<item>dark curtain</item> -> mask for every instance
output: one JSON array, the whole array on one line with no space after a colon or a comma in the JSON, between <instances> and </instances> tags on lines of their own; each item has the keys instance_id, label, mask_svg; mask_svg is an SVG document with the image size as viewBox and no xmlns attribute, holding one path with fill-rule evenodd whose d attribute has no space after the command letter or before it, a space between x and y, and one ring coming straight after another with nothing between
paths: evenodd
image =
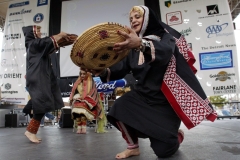
<instances>
[{"instance_id":1,"label":"dark curtain","mask_svg":"<svg viewBox=\"0 0 240 160\"><path fill-rule=\"evenodd\" d=\"M71 93L72 87L72 86L77 79L78 78L66 78L64 79L59 79L59 84L62 96L63 97L69 97Z\"/></svg>"},{"instance_id":2,"label":"dark curtain","mask_svg":"<svg viewBox=\"0 0 240 160\"><path fill-rule=\"evenodd\" d=\"M50 36L53 35L60 33L61 21L61 15L62 1L60 0L51 0L50 3L50 13L49 30L49 34ZM60 73L59 58L60 52L56 53L58 54L51 54L51 59L53 67L54 72L58 79L60 79Z\"/></svg>"}]
</instances>

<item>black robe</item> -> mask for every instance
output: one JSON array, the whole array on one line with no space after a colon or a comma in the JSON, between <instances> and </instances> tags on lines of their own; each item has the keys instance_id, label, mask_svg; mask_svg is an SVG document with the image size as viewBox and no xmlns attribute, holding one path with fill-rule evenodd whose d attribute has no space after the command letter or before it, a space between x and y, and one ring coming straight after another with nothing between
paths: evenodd
<instances>
[{"instance_id":1,"label":"black robe","mask_svg":"<svg viewBox=\"0 0 240 160\"><path fill-rule=\"evenodd\" d=\"M139 58L139 52L132 50L127 57L120 62L110 68L110 80L122 79L125 75L131 71L134 77L137 81L137 83L134 90L129 92L125 94L121 97L116 100L108 115L108 120L117 127L116 122L115 124L116 119L134 128L139 131L139 136L144 138L148 137L152 137L169 143L176 143L177 137L177 132L180 126L181 121L170 105L166 98L160 89L165 71L166 71L167 65L174 51L175 47L175 42L173 38L170 34L166 33L162 36L161 42L153 41L155 48L156 56L153 62L149 63L152 59L151 54L144 54L145 62L140 65L138 64Z\"/></svg>"},{"instance_id":2,"label":"black robe","mask_svg":"<svg viewBox=\"0 0 240 160\"><path fill-rule=\"evenodd\" d=\"M36 38L36 33L34 29L37 26L30 26L26 27L22 27L25 38L25 45L27 53L26 62L27 66L26 77L26 85L32 100L33 112L35 114L44 113L65 107L62 98L60 89L57 83L57 80L52 68L51 63L50 54L54 52L57 48L56 43L53 37Z\"/></svg>"},{"instance_id":3,"label":"black robe","mask_svg":"<svg viewBox=\"0 0 240 160\"><path fill-rule=\"evenodd\" d=\"M108 73L105 77L101 77L102 81L110 80L114 80L122 78L131 71L137 82L135 89L123 95L123 96L116 100L108 115L108 120L118 128L116 121L121 121L139 132L138 137L151 137L167 143L177 144L178 140L177 135L181 120L189 129L199 124L205 118L212 121L216 120L216 115L201 86L194 74L197 70L192 66L195 61L193 56L188 50L186 41L179 33L168 26L159 21L153 11L145 6L141 6L144 10L144 15L142 27L138 35L142 38L149 40L151 47L151 53L146 52L143 53L144 59L140 56L141 54L133 49L125 59L108 69ZM177 37L177 32L180 36L180 38Z\"/></svg>"}]
</instances>

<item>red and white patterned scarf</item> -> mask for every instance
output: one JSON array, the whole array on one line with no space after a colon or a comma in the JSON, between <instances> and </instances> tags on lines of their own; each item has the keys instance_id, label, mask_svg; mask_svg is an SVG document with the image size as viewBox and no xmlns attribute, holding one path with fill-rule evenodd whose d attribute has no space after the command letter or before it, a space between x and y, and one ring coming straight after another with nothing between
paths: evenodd
<instances>
[{"instance_id":1,"label":"red and white patterned scarf","mask_svg":"<svg viewBox=\"0 0 240 160\"><path fill-rule=\"evenodd\" d=\"M162 85L160 88L176 113L188 129L190 129L201 123L205 119L213 121L217 118L217 114L210 103L195 75L194 75L197 71L193 65L196 61L193 54L188 46L185 38L178 32L169 26L162 22L157 23L152 18L155 15L151 15L151 21L156 23L156 26L161 26L166 32L171 34L175 38L177 48L172 56L165 73ZM145 6L141 6L144 10L144 20L143 25L141 31L139 35L140 37L153 36L157 36L153 34L151 35L151 31L147 30L150 24L148 24L150 20L150 14L154 14ZM178 73L178 67L177 62L181 61L180 56L183 56L187 63L186 68L190 66L191 70L189 68L189 73ZM186 82L188 78L194 79L193 80L192 84ZM146 32L150 33L149 35L146 35ZM156 31L159 35L161 32Z\"/></svg>"}]
</instances>

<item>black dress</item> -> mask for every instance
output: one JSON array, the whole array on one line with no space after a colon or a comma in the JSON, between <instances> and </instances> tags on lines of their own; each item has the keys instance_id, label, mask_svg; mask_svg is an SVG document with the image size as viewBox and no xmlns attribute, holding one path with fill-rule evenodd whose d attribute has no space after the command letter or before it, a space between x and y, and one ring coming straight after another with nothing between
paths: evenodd
<instances>
[{"instance_id":1,"label":"black dress","mask_svg":"<svg viewBox=\"0 0 240 160\"><path fill-rule=\"evenodd\" d=\"M56 50L56 45L54 45L54 41L51 37L39 38L35 38L34 31L34 26L30 26L26 27L22 27L25 38L25 45L27 53L26 61L27 65L26 78L26 85L32 100L33 112L35 114L45 113L57 109L64 107L64 105L59 87L51 65L50 54Z\"/></svg>"},{"instance_id":2,"label":"black dress","mask_svg":"<svg viewBox=\"0 0 240 160\"><path fill-rule=\"evenodd\" d=\"M138 82L134 90L127 93L122 96L115 101L107 117L110 122L116 127L118 127L115 122L117 120L121 121L129 126L136 129L139 133L139 137L151 137L163 141L167 143L176 143L178 130L180 126L180 120L168 102L166 98L160 89L160 88L167 65L174 51L175 47L175 42L173 38L169 33L164 33L162 37L161 41L153 41L155 49L155 61L149 63L152 59L151 54L144 54L145 62L140 65L138 64L139 58L139 52L132 50L126 58L122 61L115 65L110 68L110 80L120 79L125 75L131 71L134 77Z\"/></svg>"}]
</instances>

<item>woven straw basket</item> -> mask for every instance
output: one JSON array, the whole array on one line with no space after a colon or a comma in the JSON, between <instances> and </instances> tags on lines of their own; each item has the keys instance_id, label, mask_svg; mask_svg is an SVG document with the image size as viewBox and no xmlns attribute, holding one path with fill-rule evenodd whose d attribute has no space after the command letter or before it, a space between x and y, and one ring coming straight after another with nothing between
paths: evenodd
<instances>
[{"instance_id":1,"label":"woven straw basket","mask_svg":"<svg viewBox=\"0 0 240 160\"><path fill-rule=\"evenodd\" d=\"M125 38L117 33L118 30L123 31L129 33L129 31L121 25L117 23L113 23L107 22L109 23L102 23L94 26L85 31L82 35L80 35L74 43L72 48L70 57L74 64L80 67L82 67L88 69L100 70L111 66L120 61L129 54L129 50L126 50L124 53L118 54L113 51L113 47L115 43L121 42L125 41Z\"/></svg>"}]
</instances>

